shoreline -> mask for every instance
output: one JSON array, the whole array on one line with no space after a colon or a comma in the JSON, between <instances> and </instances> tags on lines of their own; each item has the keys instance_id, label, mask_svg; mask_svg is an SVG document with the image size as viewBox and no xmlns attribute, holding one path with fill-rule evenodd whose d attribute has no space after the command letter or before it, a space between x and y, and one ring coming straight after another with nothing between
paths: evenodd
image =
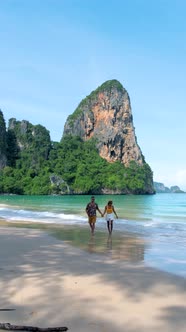
<instances>
[{"instance_id":1,"label":"shoreline","mask_svg":"<svg viewBox=\"0 0 186 332\"><path fill-rule=\"evenodd\" d=\"M132 262L143 262L144 258L145 246L148 246L148 241L134 234L129 232L121 233L120 231L114 230L112 236L109 236L107 229L97 229L94 236L91 235L88 223L88 221L86 225L69 225L49 224L24 222L11 222L3 220L0 220L0 227L16 228L27 229L37 229L42 231L65 243L67 243L76 248L78 248L90 253L101 254L112 257L112 259L118 259L127 261Z\"/></svg>"},{"instance_id":2,"label":"shoreline","mask_svg":"<svg viewBox=\"0 0 186 332\"><path fill-rule=\"evenodd\" d=\"M96 254L101 254L116 260L127 262L144 264L144 266L151 267L186 279L185 261L179 255L176 262L176 257L171 256L170 249L169 246L167 251L166 243L160 243L162 253L158 251L158 244L151 238L147 238L138 233L134 233L127 230L124 233L118 230L114 230L112 236L109 236L107 228L96 228L95 235L91 235L88 223L82 224L68 224L48 223L24 221L9 221L4 219L0 219L0 226L11 228L40 230L65 243L69 244L75 248L81 249L89 253ZM174 263L171 265L171 260Z\"/></svg>"},{"instance_id":3,"label":"shoreline","mask_svg":"<svg viewBox=\"0 0 186 332\"><path fill-rule=\"evenodd\" d=\"M171 332L175 331L184 332L186 328L186 308L185 304L186 288L186 279L145 266L142 262L123 261L101 253L92 253L70 245L68 241L59 240L42 230L0 226L0 270L1 308L16 309L12 311L0 311L0 322L7 322L17 325L29 325L42 327L59 326L67 326L70 332L150 332L158 331Z\"/></svg>"}]
</instances>

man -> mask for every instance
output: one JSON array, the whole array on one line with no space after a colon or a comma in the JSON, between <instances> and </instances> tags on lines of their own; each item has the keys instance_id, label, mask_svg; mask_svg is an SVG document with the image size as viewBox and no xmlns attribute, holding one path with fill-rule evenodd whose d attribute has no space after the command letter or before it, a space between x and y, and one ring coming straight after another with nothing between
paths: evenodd
<instances>
[{"instance_id":1,"label":"man","mask_svg":"<svg viewBox=\"0 0 186 332\"><path fill-rule=\"evenodd\" d=\"M88 216L88 219L91 230L91 233L94 234L96 219L96 210L98 210L102 217L103 215L99 208L97 203L95 202L95 198L93 195L91 198L91 202L87 204L86 208L86 212Z\"/></svg>"}]
</instances>

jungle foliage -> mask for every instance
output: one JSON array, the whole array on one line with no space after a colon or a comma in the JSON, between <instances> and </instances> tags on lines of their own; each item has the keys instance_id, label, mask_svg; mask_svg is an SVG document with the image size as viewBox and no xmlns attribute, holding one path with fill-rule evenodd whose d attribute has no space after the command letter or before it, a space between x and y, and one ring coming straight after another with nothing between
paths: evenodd
<instances>
[{"instance_id":1,"label":"jungle foliage","mask_svg":"<svg viewBox=\"0 0 186 332\"><path fill-rule=\"evenodd\" d=\"M51 142L48 130L44 127L40 125L34 126L28 122L24 122L24 128L19 121L15 122L13 128L4 131L5 126L3 116L1 113L0 122L1 129L0 134L0 153L6 153L7 165L0 170L0 193L35 195L64 194L98 194L110 192L114 193L133 194L146 194L153 193L152 181L152 171L146 162L143 166L138 166L135 162L131 162L129 167L125 167L119 162L109 163L104 159L100 157L96 146L96 142L94 139L84 142L80 137L70 136L66 136L59 142Z\"/></svg>"}]
</instances>

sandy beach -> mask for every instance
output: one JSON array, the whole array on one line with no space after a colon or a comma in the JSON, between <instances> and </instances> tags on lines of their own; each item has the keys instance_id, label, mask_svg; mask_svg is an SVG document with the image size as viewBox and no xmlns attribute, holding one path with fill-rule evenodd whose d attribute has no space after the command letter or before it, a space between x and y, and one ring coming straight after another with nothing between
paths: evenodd
<instances>
[{"instance_id":1,"label":"sandy beach","mask_svg":"<svg viewBox=\"0 0 186 332\"><path fill-rule=\"evenodd\" d=\"M29 325L42 327L65 326L72 332L160 332L186 332L186 279L151 268L143 265L143 262L133 262L120 259L115 259L111 256L94 253L72 246L68 242L56 239L44 231L31 229L11 228L0 226L0 290L1 294L0 317L1 324L7 322L17 325Z\"/></svg>"}]
</instances>

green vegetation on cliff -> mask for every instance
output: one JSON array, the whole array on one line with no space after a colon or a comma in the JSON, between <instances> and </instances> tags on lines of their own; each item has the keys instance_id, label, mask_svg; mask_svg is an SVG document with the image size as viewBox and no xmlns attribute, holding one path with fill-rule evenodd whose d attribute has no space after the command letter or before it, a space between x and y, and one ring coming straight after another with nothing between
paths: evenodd
<instances>
[{"instance_id":1,"label":"green vegetation on cliff","mask_svg":"<svg viewBox=\"0 0 186 332\"><path fill-rule=\"evenodd\" d=\"M110 163L100 157L94 140L83 142L80 137L65 136L60 143L56 142L51 143L48 131L40 125L34 126L28 123L24 131L20 122L16 122L13 128L8 130L7 137L7 158L8 156L7 166L0 170L0 193L26 194L33 195L64 194L70 193L83 194L96 194L113 192L126 194L130 193L135 194L146 194L153 193L152 180L152 172L149 166L146 164L140 167L136 163L131 162L130 167L126 168L120 162ZM55 183L51 181L51 177L58 179ZM0 136L0 144L2 144L4 137Z\"/></svg>"},{"instance_id":2,"label":"green vegetation on cliff","mask_svg":"<svg viewBox=\"0 0 186 332\"><path fill-rule=\"evenodd\" d=\"M6 141L6 127L4 117L2 112L0 109L0 156L5 155L6 155L7 142Z\"/></svg>"},{"instance_id":3,"label":"green vegetation on cliff","mask_svg":"<svg viewBox=\"0 0 186 332\"><path fill-rule=\"evenodd\" d=\"M109 80L104 83L95 90L91 92L89 96L82 100L72 115L69 116L67 122L67 130L60 142L51 142L49 131L44 127L40 125L33 125L26 120L18 121L14 118L10 118L7 131L2 111L0 111L0 193L26 194L33 195L64 194L100 194L104 193L129 194L154 194L153 181L153 174L148 164L146 164L144 158L141 158L142 164L132 161L127 168L119 161L111 163L100 157L99 152L97 147L101 144L109 146L109 140L117 141L120 151L121 149L121 140L125 141L126 137L123 138L123 128L118 136L111 136L111 130L108 134L108 141L104 141L104 131L101 124L101 134L97 133L96 139L92 138L87 140L81 135L82 130L81 123L87 128L93 124L94 120L93 105L99 107L99 102L105 97L105 106L106 110L108 105L119 112L121 106L120 101L124 102L128 105L130 102L127 92L119 81L115 80ZM125 126L131 124L132 116L127 107L127 119L124 124ZM123 113L115 119L122 125ZM113 144L111 153L116 153L115 144ZM130 153L122 150L120 154ZM132 153L128 160L134 159ZM68 129L72 124L73 130ZM86 116L90 122L86 123ZM118 133L119 125L116 131Z\"/></svg>"}]
</instances>

